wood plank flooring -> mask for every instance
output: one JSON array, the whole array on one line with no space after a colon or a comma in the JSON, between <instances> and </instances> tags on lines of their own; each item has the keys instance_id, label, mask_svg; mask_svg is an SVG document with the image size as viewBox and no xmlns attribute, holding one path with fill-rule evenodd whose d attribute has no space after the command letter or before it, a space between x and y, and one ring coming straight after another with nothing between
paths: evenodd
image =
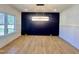
<instances>
[{"instance_id":1,"label":"wood plank flooring","mask_svg":"<svg viewBox=\"0 0 79 59\"><path fill-rule=\"evenodd\" d=\"M79 53L79 50L76 49L69 44L64 41L58 37L56 36L28 36L24 35L26 36L22 36L12 42L4 47L0 49L0 53L5 54L74 54Z\"/></svg>"}]
</instances>

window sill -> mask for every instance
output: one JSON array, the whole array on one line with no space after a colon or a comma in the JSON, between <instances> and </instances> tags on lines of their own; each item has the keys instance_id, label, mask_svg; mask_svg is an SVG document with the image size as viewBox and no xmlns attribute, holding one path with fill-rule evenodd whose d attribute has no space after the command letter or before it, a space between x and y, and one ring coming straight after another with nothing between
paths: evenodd
<instances>
[{"instance_id":1,"label":"window sill","mask_svg":"<svg viewBox=\"0 0 79 59\"><path fill-rule=\"evenodd\" d=\"M2 38L5 38L12 35L16 33L16 32L17 31L13 32L12 33L0 36L0 40Z\"/></svg>"}]
</instances>

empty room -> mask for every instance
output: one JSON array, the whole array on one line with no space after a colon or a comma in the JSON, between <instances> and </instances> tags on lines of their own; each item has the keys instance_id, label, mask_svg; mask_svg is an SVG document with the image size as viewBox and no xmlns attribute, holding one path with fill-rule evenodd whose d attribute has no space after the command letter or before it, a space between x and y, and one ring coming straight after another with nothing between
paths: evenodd
<instances>
[{"instance_id":1,"label":"empty room","mask_svg":"<svg viewBox=\"0 0 79 59\"><path fill-rule=\"evenodd\" d=\"M0 54L78 54L79 52L79 4L0 4Z\"/></svg>"}]
</instances>

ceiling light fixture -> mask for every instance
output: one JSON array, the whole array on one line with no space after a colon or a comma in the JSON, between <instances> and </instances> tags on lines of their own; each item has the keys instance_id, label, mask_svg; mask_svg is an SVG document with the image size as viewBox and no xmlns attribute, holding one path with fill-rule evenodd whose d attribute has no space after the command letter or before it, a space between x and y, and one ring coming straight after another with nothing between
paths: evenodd
<instances>
[{"instance_id":1,"label":"ceiling light fixture","mask_svg":"<svg viewBox=\"0 0 79 59\"><path fill-rule=\"evenodd\" d=\"M23 11L28 11L28 9L24 9Z\"/></svg>"},{"instance_id":2,"label":"ceiling light fixture","mask_svg":"<svg viewBox=\"0 0 79 59\"><path fill-rule=\"evenodd\" d=\"M58 9L54 9L55 13L57 10Z\"/></svg>"}]
</instances>

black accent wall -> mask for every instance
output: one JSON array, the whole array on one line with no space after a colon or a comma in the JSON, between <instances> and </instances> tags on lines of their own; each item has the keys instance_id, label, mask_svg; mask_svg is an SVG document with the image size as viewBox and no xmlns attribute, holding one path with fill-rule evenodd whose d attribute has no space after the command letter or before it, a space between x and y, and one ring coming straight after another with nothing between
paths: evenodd
<instances>
[{"instance_id":1,"label":"black accent wall","mask_svg":"<svg viewBox=\"0 0 79 59\"><path fill-rule=\"evenodd\" d=\"M55 36L59 35L59 13L55 13L43 12L45 13L40 12L36 13L38 12L22 12L21 17L22 15L22 28L21 26L22 30L21 28L22 32L21 30L22 35L28 34L29 35L48 35L52 34L53 35L57 35ZM36 15L41 16L48 16L49 17L49 21L42 21L44 22L38 21L34 21L36 22L32 21L31 17L32 19L32 16L38 16Z\"/></svg>"}]
</instances>

